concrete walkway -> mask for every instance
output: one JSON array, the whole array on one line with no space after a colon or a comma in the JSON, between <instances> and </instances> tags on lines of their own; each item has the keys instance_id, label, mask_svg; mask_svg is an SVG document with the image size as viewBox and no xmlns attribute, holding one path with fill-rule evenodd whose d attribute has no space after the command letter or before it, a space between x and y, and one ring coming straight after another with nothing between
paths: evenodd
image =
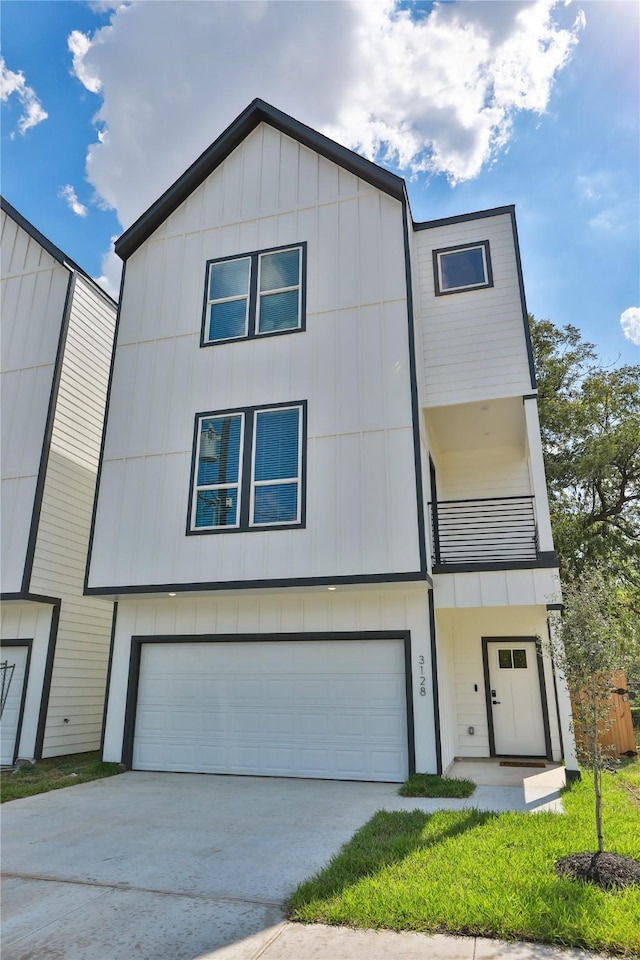
<instances>
[{"instance_id":1,"label":"concrete walkway","mask_svg":"<svg viewBox=\"0 0 640 960\"><path fill-rule=\"evenodd\" d=\"M297 925L283 922L281 904L302 880L317 872L376 810L475 808L496 810L527 809L521 788L480 786L470 800L419 800L398 798L396 784L383 784L132 772L7 804L2 807L3 960L301 960L369 960L514 958L587 957L579 952L560 952L530 945L504 945L466 939Z\"/></svg>"}]
</instances>

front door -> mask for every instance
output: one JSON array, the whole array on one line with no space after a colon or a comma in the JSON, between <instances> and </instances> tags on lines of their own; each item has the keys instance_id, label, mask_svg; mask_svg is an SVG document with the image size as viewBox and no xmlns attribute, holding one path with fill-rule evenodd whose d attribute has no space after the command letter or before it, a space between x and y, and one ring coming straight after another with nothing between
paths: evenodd
<instances>
[{"instance_id":1,"label":"front door","mask_svg":"<svg viewBox=\"0 0 640 960\"><path fill-rule=\"evenodd\" d=\"M535 640L506 638L485 640L485 654L489 687L487 699L493 733L492 753L496 755L517 756L545 756L547 752L538 657Z\"/></svg>"}]
</instances>

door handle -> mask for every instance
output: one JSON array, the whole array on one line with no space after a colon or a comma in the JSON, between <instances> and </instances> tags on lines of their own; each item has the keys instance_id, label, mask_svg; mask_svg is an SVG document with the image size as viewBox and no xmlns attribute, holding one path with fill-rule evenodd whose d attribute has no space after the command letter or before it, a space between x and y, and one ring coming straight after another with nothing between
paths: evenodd
<instances>
[{"instance_id":1,"label":"door handle","mask_svg":"<svg viewBox=\"0 0 640 960\"><path fill-rule=\"evenodd\" d=\"M495 704L500 704L501 702L502 701L492 700L492 702L495 706Z\"/></svg>"}]
</instances>

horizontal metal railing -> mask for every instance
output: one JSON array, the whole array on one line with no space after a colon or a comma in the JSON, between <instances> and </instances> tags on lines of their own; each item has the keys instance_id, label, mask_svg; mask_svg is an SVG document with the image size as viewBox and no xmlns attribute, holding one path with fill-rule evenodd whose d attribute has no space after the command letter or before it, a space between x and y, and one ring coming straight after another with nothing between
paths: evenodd
<instances>
[{"instance_id":1,"label":"horizontal metal railing","mask_svg":"<svg viewBox=\"0 0 640 960\"><path fill-rule=\"evenodd\" d=\"M433 563L438 564L485 563L507 561L524 561L535 560L539 554L533 496L518 496L469 500L441 501L430 504L433 539Z\"/></svg>"}]
</instances>

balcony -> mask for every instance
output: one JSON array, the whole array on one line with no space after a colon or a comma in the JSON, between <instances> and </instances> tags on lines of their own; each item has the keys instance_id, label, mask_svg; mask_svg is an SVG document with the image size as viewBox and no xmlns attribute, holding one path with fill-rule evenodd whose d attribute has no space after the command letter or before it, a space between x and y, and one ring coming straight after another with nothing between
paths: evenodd
<instances>
[{"instance_id":1,"label":"balcony","mask_svg":"<svg viewBox=\"0 0 640 960\"><path fill-rule=\"evenodd\" d=\"M555 558L540 554L539 549L533 496L512 496L506 497L471 500L438 501L430 505L433 551L432 559L434 572L439 573L476 569L504 569L530 567L540 565L552 565L545 560L557 562Z\"/></svg>"}]
</instances>

